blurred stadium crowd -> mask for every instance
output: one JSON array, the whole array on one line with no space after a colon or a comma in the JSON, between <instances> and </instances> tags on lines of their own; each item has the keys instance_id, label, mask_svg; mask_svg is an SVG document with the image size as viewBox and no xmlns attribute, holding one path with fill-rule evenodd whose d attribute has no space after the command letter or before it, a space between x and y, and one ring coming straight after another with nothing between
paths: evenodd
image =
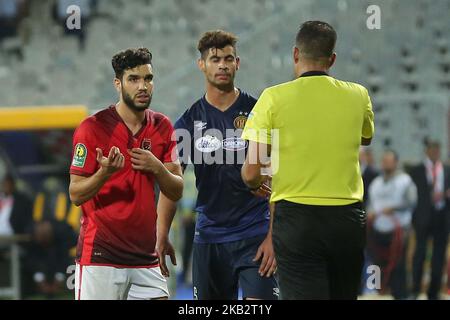
<instances>
[{"instance_id":1,"label":"blurred stadium crowd","mask_svg":"<svg viewBox=\"0 0 450 320\"><path fill-rule=\"evenodd\" d=\"M196 70L196 41L203 31L221 28L239 34L238 54L242 60L237 79L238 86L258 96L264 88L293 78L291 52L296 30L303 20L326 20L338 31L337 62L332 75L340 79L361 83L369 89L375 113L376 134L371 149L362 150L361 164L365 177L367 211L372 214L369 226L367 264L380 264L383 276L378 294L391 294L400 299L423 297L438 299L437 293L425 289L436 285L442 295L446 293L447 265L435 257L441 255L446 262L449 220L421 220L424 211L449 217L450 205L446 168L441 182L439 170L425 165L433 148L440 150L439 160L445 169L449 157L450 49L450 0L336 0L248 0L244 1L192 0L0 0L0 118L3 107L86 105L90 114L114 102L117 96L112 83L114 75L110 63L111 56L122 48L144 46L152 50L155 75L155 95L151 107L170 116L173 121L204 92L202 74ZM18 278L10 264L14 245L19 250L21 291L0 290L0 295L26 298L37 296L51 297L72 297L66 285L67 267L72 263L79 223L80 210L71 205L67 193L73 129L0 130L0 286L7 287ZM195 189L189 172L187 186L173 234L183 261L178 282L189 282L189 245L193 230ZM398 196L405 204L398 222L377 222L377 214L392 207L386 171L394 166L411 177L407 185L392 187L396 190L414 188ZM81 30L66 29L67 9L71 4L81 7ZM381 10L381 29L367 29L368 5L377 4ZM375 293L367 288L363 278L361 295ZM418 179L421 166L425 169L425 181ZM395 151L393 160L383 152L387 149ZM424 278L420 274L420 261L425 261ZM433 230L433 224L445 226L445 230ZM432 250L425 247L433 236ZM10 240L12 235L29 235ZM433 185L429 190L420 183Z\"/></svg>"}]
</instances>

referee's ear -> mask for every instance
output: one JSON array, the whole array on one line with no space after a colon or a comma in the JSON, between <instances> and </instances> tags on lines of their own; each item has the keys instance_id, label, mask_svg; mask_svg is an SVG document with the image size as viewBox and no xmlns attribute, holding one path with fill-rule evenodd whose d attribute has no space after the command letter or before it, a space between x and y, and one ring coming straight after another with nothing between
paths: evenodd
<instances>
[{"instance_id":1,"label":"referee's ear","mask_svg":"<svg viewBox=\"0 0 450 320\"><path fill-rule=\"evenodd\" d=\"M294 51L292 51L293 53L293 59L295 64L297 64L299 61L299 50L297 46L294 46L292 50Z\"/></svg>"},{"instance_id":2,"label":"referee's ear","mask_svg":"<svg viewBox=\"0 0 450 320\"><path fill-rule=\"evenodd\" d=\"M336 60L337 56L337 55L334 51L330 58L330 64L328 68L329 69L333 66Z\"/></svg>"}]
</instances>

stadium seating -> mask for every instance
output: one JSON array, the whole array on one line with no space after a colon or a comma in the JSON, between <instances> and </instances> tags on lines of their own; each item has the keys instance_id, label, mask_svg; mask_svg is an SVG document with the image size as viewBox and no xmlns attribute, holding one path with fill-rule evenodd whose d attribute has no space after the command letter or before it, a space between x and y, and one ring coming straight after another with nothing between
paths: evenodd
<instances>
[{"instance_id":1,"label":"stadium seating","mask_svg":"<svg viewBox=\"0 0 450 320\"><path fill-rule=\"evenodd\" d=\"M29 16L24 20L22 28L29 38L23 41L24 61L13 56L0 43L0 95L4 106L52 104L85 104L95 111L115 101L117 95L111 83L113 74L110 64L110 57L120 49L133 46L147 46L153 51L156 89L153 107L174 119L203 93L203 79L195 64L197 58L196 43L200 34L208 29L223 28L237 33L240 37L238 52L242 59L242 67L237 77L239 86L256 95L268 86L292 79L291 50L297 28L302 21L313 19L323 19L334 25L338 33L338 60L332 74L338 78L361 83L369 88L375 109L383 110L376 114L377 135L373 145L376 152L388 145L397 149L403 158L413 161L420 159L423 149L417 142L430 135L442 141L444 154L448 154L447 115L450 93L450 27L444 13L450 10L450 0L430 1L384 0L376 1L381 9L381 30L369 30L366 26L367 15L366 10L373 1L329 0L287 1L265 0L238 1L194 0L189 1L177 0L99 1L84 31L87 37L85 50L80 51L76 37L66 37L62 25L51 18L54 1L30 1ZM418 100L419 108L409 106L409 100Z\"/></svg>"}]
</instances>

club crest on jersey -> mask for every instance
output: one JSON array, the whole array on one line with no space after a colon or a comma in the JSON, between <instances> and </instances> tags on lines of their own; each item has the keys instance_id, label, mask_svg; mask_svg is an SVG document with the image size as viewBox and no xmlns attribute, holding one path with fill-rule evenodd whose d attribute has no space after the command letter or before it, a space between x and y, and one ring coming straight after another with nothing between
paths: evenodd
<instances>
[{"instance_id":1,"label":"club crest on jersey","mask_svg":"<svg viewBox=\"0 0 450 320\"><path fill-rule=\"evenodd\" d=\"M247 116L243 115L240 115L234 119L234 125L236 129L244 129L247 120Z\"/></svg>"},{"instance_id":2,"label":"club crest on jersey","mask_svg":"<svg viewBox=\"0 0 450 320\"><path fill-rule=\"evenodd\" d=\"M146 150L151 151L151 140L146 138L144 138L141 145L141 149L142 149Z\"/></svg>"},{"instance_id":3,"label":"club crest on jersey","mask_svg":"<svg viewBox=\"0 0 450 320\"><path fill-rule=\"evenodd\" d=\"M82 168L84 167L87 156L88 151L85 145L81 143L78 143L75 147L72 164L72 166Z\"/></svg>"}]
</instances>

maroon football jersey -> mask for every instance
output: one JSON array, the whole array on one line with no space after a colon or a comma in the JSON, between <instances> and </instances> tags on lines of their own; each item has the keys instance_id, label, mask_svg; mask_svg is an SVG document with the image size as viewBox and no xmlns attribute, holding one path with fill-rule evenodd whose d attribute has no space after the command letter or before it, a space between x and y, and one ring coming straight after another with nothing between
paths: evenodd
<instances>
[{"instance_id":1,"label":"maroon football jersey","mask_svg":"<svg viewBox=\"0 0 450 320\"><path fill-rule=\"evenodd\" d=\"M158 265L155 249L156 239L156 218L155 191L154 187L155 179L151 173L147 173L133 169L127 149L138 148L149 150L163 163L176 161L176 141L172 138L173 127L168 118L162 114L149 110L145 110L145 118L142 128L134 136L117 112L115 106L110 106L83 121L74 133L73 144L73 156L70 173L75 175L88 176L93 174L100 168L96 158L96 148L100 148L106 158L112 146L118 147L125 158L124 168L113 174L95 196L81 206L82 210L81 226L77 249L77 262L83 265L104 265L124 267L149 267Z\"/></svg>"}]
</instances>

